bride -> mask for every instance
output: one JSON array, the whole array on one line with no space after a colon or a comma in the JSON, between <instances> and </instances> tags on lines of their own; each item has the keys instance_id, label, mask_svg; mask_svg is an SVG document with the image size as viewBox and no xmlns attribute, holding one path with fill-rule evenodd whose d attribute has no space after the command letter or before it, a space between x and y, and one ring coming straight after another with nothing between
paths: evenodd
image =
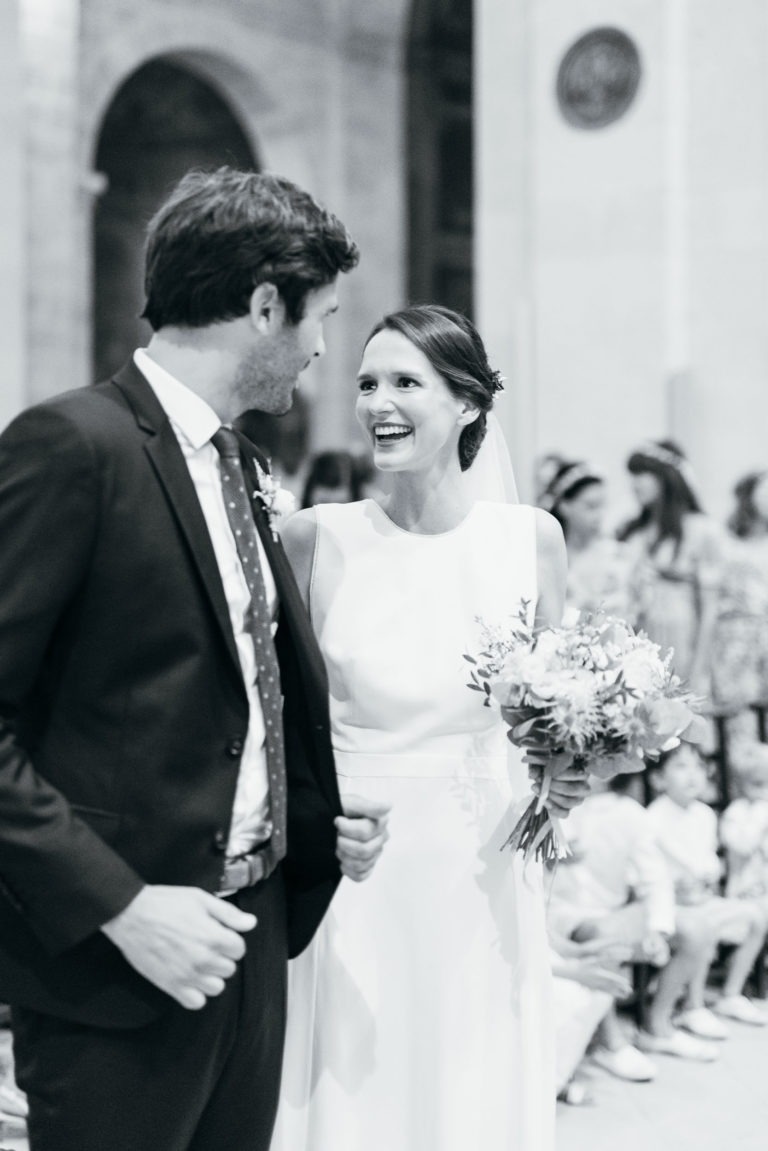
<instances>
[{"instance_id":1,"label":"bride","mask_svg":"<svg viewBox=\"0 0 768 1151\"><path fill-rule=\"evenodd\" d=\"M530 790L525 764L508 744L500 714L467 687L466 653L481 649L480 623L505 624L525 598L541 623L561 621L565 578L564 546L559 526L547 513L525 506L477 500L468 481L499 383L475 329L464 317L438 306L419 306L388 315L374 328L365 347L358 378L357 413L380 469L391 477L387 499L321 507L299 513L286 524L283 540L304 593L329 673L334 746L341 794L362 794L388 810L389 844L365 885L342 884L314 944L292 965L282 1099L272 1151L548 1151L553 1146L554 1098L548 954L540 869L501 849ZM566 762L550 792L549 809L563 815L584 796L586 786Z\"/></svg>"}]
</instances>

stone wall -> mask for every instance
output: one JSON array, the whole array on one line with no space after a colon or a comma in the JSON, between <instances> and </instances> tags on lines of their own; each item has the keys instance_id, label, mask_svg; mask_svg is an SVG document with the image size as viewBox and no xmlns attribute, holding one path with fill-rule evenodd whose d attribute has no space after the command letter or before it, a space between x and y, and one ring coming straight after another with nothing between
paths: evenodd
<instances>
[{"instance_id":1,"label":"stone wall","mask_svg":"<svg viewBox=\"0 0 768 1151\"><path fill-rule=\"evenodd\" d=\"M314 441L319 446L346 442L353 428L351 409L360 342L374 317L401 300L404 289L404 174L402 170L402 40L406 0L390 0L383 6L319 0L308 6L301 0L195 0L55 0L27 0L23 42L28 90L29 328L28 399L36 399L90 379L92 276L91 216L100 181L92 172L101 121L116 90L133 71L151 58L166 57L206 78L234 109L264 167L279 171L303 184L343 218L363 247L363 263L341 288L342 309L330 326L327 356L307 373L306 387L315 400Z\"/></svg>"},{"instance_id":2,"label":"stone wall","mask_svg":"<svg viewBox=\"0 0 768 1151\"><path fill-rule=\"evenodd\" d=\"M503 414L519 461L523 490L530 492L531 461L535 452L551 449L591 458L609 472L615 518L632 505L622 464L629 450L643 438L673 435L690 454L708 509L724 516L733 481L751 467L768 465L764 429L768 416L768 147L768 10L762 0L741 0L734 8L711 0L524 0L508 6L477 0L481 23L477 67L485 105L479 109L478 204L478 314L512 383ZM584 32L605 24L627 32L639 49L643 70L637 97L623 118L600 130L578 130L564 121L555 98L556 71L566 50Z\"/></svg>"},{"instance_id":3,"label":"stone wall","mask_svg":"<svg viewBox=\"0 0 768 1151\"><path fill-rule=\"evenodd\" d=\"M0 233L0 313L3 319L2 372L0 378L0 428L24 405L26 394L26 296L24 184L23 75L17 47L20 33L18 4L14 1L0 5L0 138L3 142L3 177L0 181L0 218L4 221Z\"/></svg>"}]
</instances>

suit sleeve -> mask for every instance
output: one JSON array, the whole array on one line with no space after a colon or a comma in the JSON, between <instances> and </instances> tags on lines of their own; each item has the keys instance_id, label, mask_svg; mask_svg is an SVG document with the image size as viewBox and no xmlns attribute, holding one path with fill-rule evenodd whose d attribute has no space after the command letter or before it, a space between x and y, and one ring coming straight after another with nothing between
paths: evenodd
<instances>
[{"instance_id":1,"label":"suit sleeve","mask_svg":"<svg viewBox=\"0 0 768 1151\"><path fill-rule=\"evenodd\" d=\"M34 769L34 753L21 733L20 718L35 704L44 715L45 701L38 698L54 640L73 598L86 582L100 515L100 474L94 449L68 416L51 404L24 412L0 437L0 736L0 891L21 915L52 954L77 944L122 910L143 886L138 876L102 839L74 814L66 798Z\"/></svg>"}]
</instances>

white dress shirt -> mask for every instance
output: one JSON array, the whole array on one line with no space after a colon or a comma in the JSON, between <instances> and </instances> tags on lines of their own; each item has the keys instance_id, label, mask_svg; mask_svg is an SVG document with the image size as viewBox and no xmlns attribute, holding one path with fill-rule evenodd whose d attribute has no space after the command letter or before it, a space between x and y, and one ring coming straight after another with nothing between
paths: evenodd
<instances>
[{"instance_id":1,"label":"white dress shirt","mask_svg":"<svg viewBox=\"0 0 768 1151\"><path fill-rule=\"evenodd\" d=\"M221 425L220 419L206 402L155 362L143 348L134 352L134 362L148 382L169 419L188 467L210 535L223 585L249 703L249 724L240 766L227 851L228 857L241 856L270 835L269 788L265 744L265 724L257 684L257 671L252 637L245 627L250 595L226 512L222 491L219 456L210 439ZM276 627L277 595L274 579L259 539L259 553L274 633Z\"/></svg>"},{"instance_id":2,"label":"white dress shirt","mask_svg":"<svg viewBox=\"0 0 768 1151\"><path fill-rule=\"evenodd\" d=\"M675 907L673 885L665 860L655 841L655 829L647 810L631 797L608 791L589 795L584 802L570 813L567 825L568 839L573 844L574 858L560 863L554 874L550 897L550 915L555 926L572 927L586 919L599 918L625 906L633 895L645 903L647 929L672 935L675 924Z\"/></svg>"},{"instance_id":3,"label":"white dress shirt","mask_svg":"<svg viewBox=\"0 0 768 1151\"><path fill-rule=\"evenodd\" d=\"M718 839L717 815L707 803L696 800L684 808L663 793L648 806L647 811L653 825L657 843L666 858L674 883L698 883L715 888L723 870L717 853Z\"/></svg>"}]
</instances>

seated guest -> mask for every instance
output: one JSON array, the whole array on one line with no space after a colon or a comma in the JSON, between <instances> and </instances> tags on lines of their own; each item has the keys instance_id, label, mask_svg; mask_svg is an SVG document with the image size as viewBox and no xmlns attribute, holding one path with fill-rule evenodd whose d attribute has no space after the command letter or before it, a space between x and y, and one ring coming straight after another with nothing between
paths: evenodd
<instances>
[{"instance_id":1,"label":"seated guest","mask_svg":"<svg viewBox=\"0 0 768 1151\"><path fill-rule=\"evenodd\" d=\"M629 979L619 965L630 957L628 949L600 939L578 943L550 931L553 976L553 1001L554 1007L557 1099L573 1106L593 1102L591 1090L578 1069L599 1025L612 1008L615 998L626 998L631 990Z\"/></svg>"},{"instance_id":2,"label":"seated guest","mask_svg":"<svg viewBox=\"0 0 768 1151\"><path fill-rule=\"evenodd\" d=\"M752 900L760 904L768 920L768 745L753 741L734 744L731 753L731 764L740 796L732 802L722 814L720 822L720 840L726 851L726 895L731 898Z\"/></svg>"},{"instance_id":3,"label":"seated guest","mask_svg":"<svg viewBox=\"0 0 768 1151\"><path fill-rule=\"evenodd\" d=\"M718 840L717 816L713 809L700 799L707 786L706 768L700 754L692 745L683 743L663 756L652 775L662 794L649 805L648 810L659 846L667 862L674 883L677 930L686 932L698 942L699 964L685 991L682 1023L697 1034L717 1038L720 1021L713 1018L713 1014L756 1025L768 1024L768 1016L743 994L744 985L765 940L768 921L762 907L753 900L724 897L719 894L723 869L717 850ZM728 960L724 985L710 1012L705 1003L705 991L709 969L719 943L733 944L735 948ZM654 1045L652 1033L648 1045L657 1051L663 1048Z\"/></svg>"},{"instance_id":4,"label":"seated guest","mask_svg":"<svg viewBox=\"0 0 768 1151\"><path fill-rule=\"evenodd\" d=\"M573 941L601 940L625 947L628 956L636 961L648 961L660 967L657 995L650 1012L651 1029L666 1039L658 1049L683 1057L706 1060L718 1055L715 1046L672 1026L672 1012L681 987L693 975L694 959L688 941L675 935L675 908L671 881L646 810L626 792L634 783L633 777L621 774L608 782L592 780L593 792L569 819L568 834L574 856L558 865L553 879L549 913L552 928ZM639 1082L653 1079L657 1070L647 1055L629 1042L612 1004L598 1027L591 1060L618 1077Z\"/></svg>"}]
</instances>

